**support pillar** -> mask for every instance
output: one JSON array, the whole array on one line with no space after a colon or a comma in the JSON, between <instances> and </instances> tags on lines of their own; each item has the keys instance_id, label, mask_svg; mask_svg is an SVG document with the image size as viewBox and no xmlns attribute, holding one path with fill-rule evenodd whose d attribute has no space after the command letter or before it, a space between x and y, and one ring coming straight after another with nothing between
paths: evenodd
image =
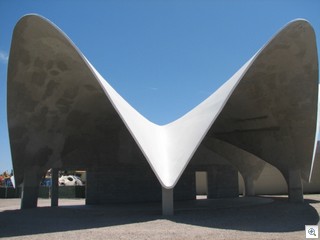
<instances>
[{"instance_id":1,"label":"support pillar","mask_svg":"<svg viewBox=\"0 0 320 240\"><path fill-rule=\"evenodd\" d=\"M301 173L299 169L297 170L289 170L288 189L289 202L302 202L304 201L303 196L303 187L301 177Z\"/></svg>"},{"instance_id":2,"label":"support pillar","mask_svg":"<svg viewBox=\"0 0 320 240\"><path fill-rule=\"evenodd\" d=\"M174 208L173 193L173 189L167 189L163 187L162 188L162 214L165 216L169 216L174 214Z\"/></svg>"},{"instance_id":3,"label":"support pillar","mask_svg":"<svg viewBox=\"0 0 320 240\"><path fill-rule=\"evenodd\" d=\"M38 171L35 169L26 169L24 174L24 178L22 187L21 204L21 209L36 208L37 206L38 197L39 191L40 180Z\"/></svg>"},{"instance_id":4,"label":"support pillar","mask_svg":"<svg viewBox=\"0 0 320 240\"><path fill-rule=\"evenodd\" d=\"M207 199L213 199L217 197L217 173L216 169L212 167L208 167L207 170Z\"/></svg>"},{"instance_id":5,"label":"support pillar","mask_svg":"<svg viewBox=\"0 0 320 240\"><path fill-rule=\"evenodd\" d=\"M250 176L245 176L244 178L245 190L244 195L247 196L254 196L255 194L254 185L254 181L252 177Z\"/></svg>"},{"instance_id":6,"label":"support pillar","mask_svg":"<svg viewBox=\"0 0 320 240\"><path fill-rule=\"evenodd\" d=\"M58 169L54 168L52 168L51 173L51 207L58 206L59 191L58 180L58 173L59 173Z\"/></svg>"}]
</instances>

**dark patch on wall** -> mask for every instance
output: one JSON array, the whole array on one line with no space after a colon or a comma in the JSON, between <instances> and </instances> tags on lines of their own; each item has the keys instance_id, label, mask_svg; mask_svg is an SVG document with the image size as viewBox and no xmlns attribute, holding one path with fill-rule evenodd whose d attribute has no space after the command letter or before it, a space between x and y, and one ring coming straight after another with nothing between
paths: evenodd
<instances>
[{"instance_id":1,"label":"dark patch on wall","mask_svg":"<svg viewBox=\"0 0 320 240\"><path fill-rule=\"evenodd\" d=\"M42 167L47 163L50 156L52 155L53 151L52 149L47 146L45 147L43 147L40 149L38 151L34 156L35 162L41 167Z\"/></svg>"},{"instance_id":2,"label":"dark patch on wall","mask_svg":"<svg viewBox=\"0 0 320 240\"><path fill-rule=\"evenodd\" d=\"M94 86L87 84L83 86L86 88L84 89L87 89L89 91L93 91L97 90Z\"/></svg>"},{"instance_id":3,"label":"dark patch on wall","mask_svg":"<svg viewBox=\"0 0 320 240\"><path fill-rule=\"evenodd\" d=\"M45 93L44 94L42 98L43 99L47 98L48 97L52 96L53 93L57 87L58 85L59 87L59 83L53 80L50 80L46 87Z\"/></svg>"},{"instance_id":4,"label":"dark patch on wall","mask_svg":"<svg viewBox=\"0 0 320 240\"><path fill-rule=\"evenodd\" d=\"M49 60L46 65L47 70L49 70L53 67L53 63L54 64L52 60Z\"/></svg>"},{"instance_id":5,"label":"dark patch on wall","mask_svg":"<svg viewBox=\"0 0 320 240\"><path fill-rule=\"evenodd\" d=\"M56 76L59 74L59 71L55 70L51 70L50 73L51 75Z\"/></svg>"},{"instance_id":6,"label":"dark patch on wall","mask_svg":"<svg viewBox=\"0 0 320 240\"><path fill-rule=\"evenodd\" d=\"M34 62L34 66L39 68L42 69L44 65L44 62L38 57L37 57Z\"/></svg>"},{"instance_id":7,"label":"dark patch on wall","mask_svg":"<svg viewBox=\"0 0 320 240\"><path fill-rule=\"evenodd\" d=\"M26 51L28 50L22 48L18 48L15 55L13 56L17 57L12 61L18 61L16 62L20 61L25 65L26 65L30 64L30 56L29 51Z\"/></svg>"},{"instance_id":8,"label":"dark patch on wall","mask_svg":"<svg viewBox=\"0 0 320 240\"><path fill-rule=\"evenodd\" d=\"M73 88L69 88L64 91L63 96L65 98L69 99L73 99L77 96L79 91L79 87L71 87Z\"/></svg>"},{"instance_id":9,"label":"dark patch on wall","mask_svg":"<svg viewBox=\"0 0 320 240\"><path fill-rule=\"evenodd\" d=\"M73 101L67 100L69 99L59 98L61 99L57 100L56 105L58 109L59 109L61 113L65 113L69 112L72 102Z\"/></svg>"},{"instance_id":10,"label":"dark patch on wall","mask_svg":"<svg viewBox=\"0 0 320 240\"><path fill-rule=\"evenodd\" d=\"M86 200L87 204L119 203L120 202L136 202L157 201L161 201L161 186L155 175L148 164L140 159L139 161L135 161L135 164L111 164L104 166L100 166L100 168L93 171L87 171L87 196Z\"/></svg>"},{"instance_id":11,"label":"dark patch on wall","mask_svg":"<svg viewBox=\"0 0 320 240\"><path fill-rule=\"evenodd\" d=\"M15 139L21 139L27 131L26 127L22 126L18 126L16 127L10 128L10 137L12 140Z\"/></svg>"},{"instance_id":12,"label":"dark patch on wall","mask_svg":"<svg viewBox=\"0 0 320 240\"><path fill-rule=\"evenodd\" d=\"M44 85L46 77L47 77L47 73L42 71L40 72L33 72L30 80L31 82L32 83L40 87Z\"/></svg>"},{"instance_id":13,"label":"dark patch on wall","mask_svg":"<svg viewBox=\"0 0 320 240\"><path fill-rule=\"evenodd\" d=\"M80 149L84 147L85 146L84 141L85 143L85 139L80 135L73 135L66 137L66 138L63 149L61 155L64 156L65 156L74 151L78 149Z\"/></svg>"},{"instance_id":14,"label":"dark patch on wall","mask_svg":"<svg viewBox=\"0 0 320 240\"><path fill-rule=\"evenodd\" d=\"M8 101L8 108L11 111L7 113L11 115L9 116L13 116L18 113L25 112L33 112L38 102L32 99L32 96L28 95L28 91L23 81L21 82L16 81L14 82L10 82L10 88L15 89L15 91L8 91L8 97L7 95Z\"/></svg>"},{"instance_id":15,"label":"dark patch on wall","mask_svg":"<svg viewBox=\"0 0 320 240\"><path fill-rule=\"evenodd\" d=\"M66 126L72 127L75 128L80 128L86 120L88 115L87 113L81 112L77 110L72 110L68 115L66 121Z\"/></svg>"},{"instance_id":16,"label":"dark patch on wall","mask_svg":"<svg viewBox=\"0 0 320 240\"><path fill-rule=\"evenodd\" d=\"M57 68L58 66L59 70L64 71L68 70L68 66L62 61L57 61Z\"/></svg>"}]
</instances>

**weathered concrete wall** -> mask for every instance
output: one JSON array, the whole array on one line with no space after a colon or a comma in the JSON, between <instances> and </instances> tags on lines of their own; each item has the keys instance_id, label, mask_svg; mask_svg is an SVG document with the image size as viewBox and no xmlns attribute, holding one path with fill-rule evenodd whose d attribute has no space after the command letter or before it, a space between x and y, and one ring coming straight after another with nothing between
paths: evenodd
<instances>
[{"instance_id":1,"label":"weathered concrete wall","mask_svg":"<svg viewBox=\"0 0 320 240\"><path fill-rule=\"evenodd\" d=\"M208 198L220 198L237 197L239 196L238 187L238 174L237 176L238 171L235 169L228 166L223 165L219 165L212 168L211 171L208 171Z\"/></svg>"},{"instance_id":2,"label":"weathered concrete wall","mask_svg":"<svg viewBox=\"0 0 320 240\"><path fill-rule=\"evenodd\" d=\"M195 176L195 171L193 167L187 167L183 174L182 175L174 189L174 200L191 200L196 198Z\"/></svg>"},{"instance_id":3,"label":"weathered concrete wall","mask_svg":"<svg viewBox=\"0 0 320 240\"><path fill-rule=\"evenodd\" d=\"M267 194L288 194L288 188L285 179L279 170L269 164L266 164L260 176L254 183L255 193L256 195ZM318 142L314 164L311 181L310 183L303 180L303 193L320 193L320 147ZM244 190L243 178L239 175L239 193L242 194Z\"/></svg>"},{"instance_id":4,"label":"weathered concrete wall","mask_svg":"<svg viewBox=\"0 0 320 240\"><path fill-rule=\"evenodd\" d=\"M95 166L87 171L87 185L86 200L87 204L98 204L120 202L138 202L161 201L161 186L151 168L145 160L143 156L138 150L132 142L126 142L127 148L123 146L119 148L123 150L122 157L117 156L117 160L111 161L97 161ZM212 198L229 197L238 197L238 178L237 171L229 164L218 155L201 146L179 180L174 190L174 201L196 199L195 171L206 171L208 175L208 182L209 192L208 196ZM127 154L125 152L131 149Z\"/></svg>"},{"instance_id":5,"label":"weathered concrete wall","mask_svg":"<svg viewBox=\"0 0 320 240\"><path fill-rule=\"evenodd\" d=\"M255 57L250 60L227 82L216 92L183 117L165 126L154 125L136 113L93 68L63 33L49 22L38 16L29 15L22 18L16 26L13 35L8 68L7 101L9 133L14 170L17 185L23 183L22 208L35 207L37 203L38 187L41 176L50 168L60 169L67 168L88 170L88 203L98 201L113 201L150 200L159 198L158 181L151 171L151 166L164 188L173 188L186 166L187 162L201 142L215 141L212 151L224 148L220 154L237 166L240 171L245 172L252 163L242 164L245 158L238 158L241 149L262 159L277 167L285 178L289 186L289 197L295 201L303 200L301 179L308 180L312 167L312 156L316 130L318 97L318 61L314 31L308 22L301 20L293 21L270 41ZM175 198L191 198L194 194L194 172L202 165L208 172L208 189L209 197L219 197L236 196L237 176L236 171L222 161L217 161L208 153L203 154L205 161L196 161L187 168L175 190ZM248 190L253 185L251 172L256 172L256 161L253 169L245 180ZM150 166L141 155L141 151L147 156ZM217 144L216 138L224 142ZM134 137L128 135L128 128ZM138 144L132 144L134 138ZM170 200L173 194L169 191Z\"/></svg>"},{"instance_id":6,"label":"weathered concrete wall","mask_svg":"<svg viewBox=\"0 0 320 240\"><path fill-rule=\"evenodd\" d=\"M118 165L110 165L106 167L87 172L87 181L86 204L92 204L113 203L120 202L135 202L156 201L160 201L161 197L161 186L149 166L145 165L128 165L120 164Z\"/></svg>"},{"instance_id":7,"label":"weathered concrete wall","mask_svg":"<svg viewBox=\"0 0 320 240\"><path fill-rule=\"evenodd\" d=\"M106 168L101 168L94 171L87 171L87 180L86 203L89 204L97 204L121 202L136 202L161 201L161 186L150 168L148 169L149 166L137 165L111 165ZM200 169L206 169L208 176L208 198L238 197L238 184L237 171L229 166L219 165L212 165L204 167ZM187 168L174 189L174 201L195 199L196 195L195 178L195 168L191 167Z\"/></svg>"}]
</instances>

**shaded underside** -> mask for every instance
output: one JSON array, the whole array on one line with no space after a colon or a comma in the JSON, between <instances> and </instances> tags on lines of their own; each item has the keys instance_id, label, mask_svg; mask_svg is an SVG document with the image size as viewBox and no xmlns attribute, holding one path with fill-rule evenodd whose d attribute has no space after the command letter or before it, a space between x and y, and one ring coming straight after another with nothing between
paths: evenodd
<instances>
[{"instance_id":1,"label":"shaded underside","mask_svg":"<svg viewBox=\"0 0 320 240\"><path fill-rule=\"evenodd\" d=\"M24 17L17 23L13 35L8 68L8 122L13 165L17 184L22 183L26 172L36 169L40 175L51 168L93 168L100 162L129 161L145 157L164 188L174 187L200 144L205 144L208 148L229 160L244 174L251 174L256 178L262 170L265 161L275 166L286 176L290 169L299 169L304 179L308 179L311 171L316 132L318 93L318 63L314 32L310 24L303 20L298 20L290 23L282 30L229 80L207 99L180 119L163 126L159 126L148 121L135 110L105 81L68 38L53 24L39 16L29 15ZM231 160L239 155L243 156L242 160Z\"/></svg>"}]
</instances>

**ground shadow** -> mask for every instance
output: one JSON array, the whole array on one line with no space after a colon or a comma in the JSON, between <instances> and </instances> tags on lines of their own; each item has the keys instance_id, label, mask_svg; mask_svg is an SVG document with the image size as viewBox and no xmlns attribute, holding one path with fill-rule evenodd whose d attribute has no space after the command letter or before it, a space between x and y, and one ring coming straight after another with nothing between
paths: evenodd
<instances>
[{"instance_id":1,"label":"ground shadow","mask_svg":"<svg viewBox=\"0 0 320 240\"><path fill-rule=\"evenodd\" d=\"M288 202L286 198L275 198L263 197L249 199L241 198L230 200L200 200L188 202L175 202L175 215L167 218L165 218L171 221L196 226L244 231L263 232L288 232L304 230L305 225L313 225L318 223L319 219L319 215L315 208L309 204L315 200L307 200L303 203L297 204ZM127 224L145 222L161 219L161 203L151 204L120 204L101 206L68 206L51 208L49 207L41 207L36 209L20 210L11 210L0 212L0 237L8 237L77 230L97 228ZM262 202L259 204L253 204L258 201Z\"/></svg>"},{"instance_id":2,"label":"ground shadow","mask_svg":"<svg viewBox=\"0 0 320 240\"><path fill-rule=\"evenodd\" d=\"M225 229L245 231L262 232L285 232L300 231L305 229L305 225L317 225L319 221L319 215L316 209L309 204L312 203L316 203L319 201L306 199L304 203L290 203L286 197L284 198L277 197L279 198L272 198L274 201L270 203L259 205L229 208L225 208L210 210L211 209L201 210L191 218L186 217L190 213L186 212L182 212L176 215L171 219L175 222L205 227Z\"/></svg>"},{"instance_id":3,"label":"ground shadow","mask_svg":"<svg viewBox=\"0 0 320 240\"><path fill-rule=\"evenodd\" d=\"M156 210L136 212L138 211L132 211L126 205L123 209L118 205L113 208L112 206L80 206L47 207L39 207L35 209L17 210L9 210L0 212L0 237L8 237L48 233L87 229L97 228L142 222L155 220L161 218L161 212Z\"/></svg>"}]
</instances>

